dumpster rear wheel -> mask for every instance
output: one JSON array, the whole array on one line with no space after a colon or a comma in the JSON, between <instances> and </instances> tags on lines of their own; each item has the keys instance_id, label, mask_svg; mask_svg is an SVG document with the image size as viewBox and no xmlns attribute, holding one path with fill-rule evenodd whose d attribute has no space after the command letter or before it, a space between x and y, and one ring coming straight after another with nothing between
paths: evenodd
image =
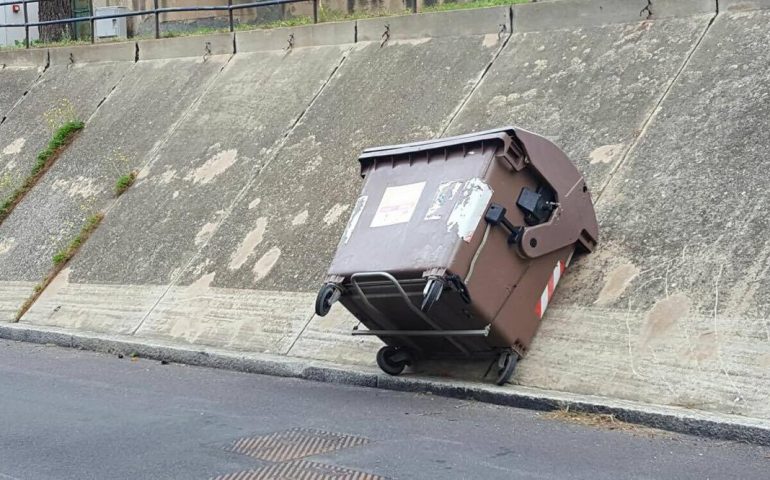
<instances>
[{"instance_id":1,"label":"dumpster rear wheel","mask_svg":"<svg viewBox=\"0 0 770 480\"><path fill-rule=\"evenodd\" d=\"M506 351L501 354L498 363L498 376L496 382L496 384L501 386L508 383L515 369L519 359L519 357L517 353L510 351Z\"/></svg>"},{"instance_id":2,"label":"dumpster rear wheel","mask_svg":"<svg viewBox=\"0 0 770 480\"><path fill-rule=\"evenodd\" d=\"M393 376L396 376L402 373L406 366L412 364L412 358L408 351L403 348L391 346L384 346L377 352L376 359L378 366L386 373Z\"/></svg>"},{"instance_id":3,"label":"dumpster rear wheel","mask_svg":"<svg viewBox=\"0 0 770 480\"><path fill-rule=\"evenodd\" d=\"M327 283L321 288L317 296L315 304L315 311L317 315L324 316L329 313L332 305L340 296L339 288L333 284Z\"/></svg>"}]
</instances>

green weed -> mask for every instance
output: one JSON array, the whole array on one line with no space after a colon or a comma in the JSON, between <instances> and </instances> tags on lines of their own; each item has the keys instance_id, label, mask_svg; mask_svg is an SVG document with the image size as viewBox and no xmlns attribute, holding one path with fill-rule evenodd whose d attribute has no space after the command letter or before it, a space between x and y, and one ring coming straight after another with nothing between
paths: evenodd
<instances>
[{"instance_id":1,"label":"green weed","mask_svg":"<svg viewBox=\"0 0 770 480\"><path fill-rule=\"evenodd\" d=\"M120 176L116 182L115 188L115 192L116 196L120 196L133 184L136 179L136 173L137 172L133 171L129 173Z\"/></svg>"}]
</instances>

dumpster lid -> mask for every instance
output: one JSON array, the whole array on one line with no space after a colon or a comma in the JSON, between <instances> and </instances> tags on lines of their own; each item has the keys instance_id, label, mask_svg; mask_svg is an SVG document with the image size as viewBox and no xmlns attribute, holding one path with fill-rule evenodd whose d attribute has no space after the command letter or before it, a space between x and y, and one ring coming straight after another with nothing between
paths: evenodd
<instances>
[{"instance_id":1,"label":"dumpster lid","mask_svg":"<svg viewBox=\"0 0 770 480\"><path fill-rule=\"evenodd\" d=\"M506 155L514 168L519 169L519 165L513 165L514 159L521 159L527 156L523 143L517 138L515 127L510 126L474 133L404 144L366 148L359 157L361 168L361 175L364 176L366 170L379 158L398 156L447 148L474 142L487 141L499 141L503 146L506 153L510 150L512 155Z\"/></svg>"}]
</instances>

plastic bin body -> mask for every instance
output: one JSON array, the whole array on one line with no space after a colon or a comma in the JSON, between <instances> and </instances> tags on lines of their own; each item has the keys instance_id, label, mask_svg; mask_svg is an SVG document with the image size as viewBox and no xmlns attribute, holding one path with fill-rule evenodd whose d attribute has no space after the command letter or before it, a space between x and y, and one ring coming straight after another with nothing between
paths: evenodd
<instances>
[{"instance_id":1,"label":"plastic bin body","mask_svg":"<svg viewBox=\"0 0 770 480\"><path fill-rule=\"evenodd\" d=\"M366 150L360 159L364 185L329 270L327 284L340 285L340 302L371 331L403 331L403 335L380 335L387 344L409 348L417 357L463 356L483 357L511 348L520 356L525 355L539 326L548 300L577 247L590 251L596 242L597 228L590 197L582 177L558 148L543 138L522 130L510 128L420 143ZM517 205L522 191L540 191L553 209L547 221L534 222L525 218L527 212ZM520 228L517 242L511 242L512 232L485 219L492 205L505 208L505 220ZM419 312L429 279L439 279L444 286L438 300L425 311ZM394 277L413 305L408 305L392 281L380 273ZM411 335L420 331L437 331L436 335ZM536 169L535 154L543 165ZM548 238L556 232L560 239ZM440 331L454 332L445 337ZM587 222L587 228L574 227Z\"/></svg>"}]
</instances>

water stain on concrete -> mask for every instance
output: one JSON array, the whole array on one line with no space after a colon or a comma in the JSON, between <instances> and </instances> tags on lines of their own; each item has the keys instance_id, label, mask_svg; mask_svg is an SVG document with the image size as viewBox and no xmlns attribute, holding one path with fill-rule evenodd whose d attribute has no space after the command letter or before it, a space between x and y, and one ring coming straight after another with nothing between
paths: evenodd
<instances>
[{"instance_id":1,"label":"water stain on concrete","mask_svg":"<svg viewBox=\"0 0 770 480\"><path fill-rule=\"evenodd\" d=\"M158 182L161 184L169 184L172 182L176 175L177 171L173 169L169 169L164 172L158 177Z\"/></svg>"},{"instance_id":2,"label":"water stain on concrete","mask_svg":"<svg viewBox=\"0 0 770 480\"><path fill-rule=\"evenodd\" d=\"M657 301L647 314L642 337L642 346L646 346L651 341L665 336L678 321L684 318L689 314L691 307L691 301L687 296L680 294L676 294Z\"/></svg>"},{"instance_id":3,"label":"water stain on concrete","mask_svg":"<svg viewBox=\"0 0 770 480\"><path fill-rule=\"evenodd\" d=\"M490 48L495 46L499 44L500 39L498 35L496 34L488 34L484 36L482 45L487 48Z\"/></svg>"},{"instance_id":4,"label":"water stain on concrete","mask_svg":"<svg viewBox=\"0 0 770 480\"><path fill-rule=\"evenodd\" d=\"M693 357L699 364L703 363L714 358L717 352L716 336L714 332L708 332L700 335L698 338L695 346L693 350Z\"/></svg>"},{"instance_id":5,"label":"water stain on concrete","mask_svg":"<svg viewBox=\"0 0 770 480\"><path fill-rule=\"evenodd\" d=\"M185 293L191 297L198 296L204 294L209 290L212 283L216 275L216 272L211 272L203 276L191 284L186 288Z\"/></svg>"},{"instance_id":6,"label":"water stain on concrete","mask_svg":"<svg viewBox=\"0 0 770 480\"><path fill-rule=\"evenodd\" d=\"M87 199L97 195L102 189L96 183L95 179L79 176L72 180L58 179L52 184L52 189L55 190L64 192L71 197L75 197L78 196Z\"/></svg>"},{"instance_id":7,"label":"water stain on concrete","mask_svg":"<svg viewBox=\"0 0 770 480\"><path fill-rule=\"evenodd\" d=\"M2 255L10 251L13 247L15 243L15 239L11 237L6 239L0 240L0 255Z\"/></svg>"},{"instance_id":8,"label":"water stain on concrete","mask_svg":"<svg viewBox=\"0 0 770 480\"><path fill-rule=\"evenodd\" d=\"M295 216L292 220L291 224L294 226L302 225L306 223L309 215L309 213L306 209Z\"/></svg>"},{"instance_id":9,"label":"water stain on concrete","mask_svg":"<svg viewBox=\"0 0 770 480\"><path fill-rule=\"evenodd\" d=\"M257 219L255 228L248 233L244 238L237 249L232 256L229 265L229 270L236 270L242 267L254 250L263 240L268 221L266 217L261 217Z\"/></svg>"},{"instance_id":10,"label":"water stain on concrete","mask_svg":"<svg viewBox=\"0 0 770 480\"><path fill-rule=\"evenodd\" d=\"M25 138L21 137L15 140L5 147L1 152L5 155L12 155L19 154L22 150L26 142Z\"/></svg>"},{"instance_id":11,"label":"water stain on concrete","mask_svg":"<svg viewBox=\"0 0 770 480\"><path fill-rule=\"evenodd\" d=\"M195 245L199 246L203 244L210 239L212 234L216 231L218 223L213 222L209 222L204 225L198 233L195 238Z\"/></svg>"},{"instance_id":12,"label":"water stain on concrete","mask_svg":"<svg viewBox=\"0 0 770 480\"><path fill-rule=\"evenodd\" d=\"M186 177L187 180L191 180L195 183L206 184L224 172L236 162L237 156L237 149L229 149L217 153Z\"/></svg>"},{"instance_id":13,"label":"water stain on concrete","mask_svg":"<svg viewBox=\"0 0 770 480\"><path fill-rule=\"evenodd\" d=\"M268 275L277 262L281 254L281 250L277 247L273 247L265 253L255 264L253 270L255 277L255 282L259 281Z\"/></svg>"},{"instance_id":14,"label":"water stain on concrete","mask_svg":"<svg viewBox=\"0 0 770 480\"><path fill-rule=\"evenodd\" d=\"M607 164L613 163L619 159L622 153L624 145L622 144L613 144L609 145L605 145L597 148L590 153L590 164L596 164L598 163Z\"/></svg>"},{"instance_id":15,"label":"water stain on concrete","mask_svg":"<svg viewBox=\"0 0 770 480\"><path fill-rule=\"evenodd\" d=\"M431 42L431 38L427 37L422 38L410 39L401 39L389 41L388 45L392 46L399 45L408 45L413 46L422 45Z\"/></svg>"},{"instance_id":16,"label":"water stain on concrete","mask_svg":"<svg viewBox=\"0 0 770 480\"><path fill-rule=\"evenodd\" d=\"M342 214L348 209L348 205L336 204L331 208L330 208L323 218L324 223L327 225L331 225L337 222Z\"/></svg>"},{"instance_id":17,"label":"water stain on concrete","mask_svg":"<svg viewBox=\"0 0 770 480\"><path fill-rule=\"evenodd\" d=\"M607 305L617 300L624 292L639 272L639 268L630 263L626 263L615 268L607 276L606 281L595 302L598 305Z\"/></svg>"}]
</instances>

